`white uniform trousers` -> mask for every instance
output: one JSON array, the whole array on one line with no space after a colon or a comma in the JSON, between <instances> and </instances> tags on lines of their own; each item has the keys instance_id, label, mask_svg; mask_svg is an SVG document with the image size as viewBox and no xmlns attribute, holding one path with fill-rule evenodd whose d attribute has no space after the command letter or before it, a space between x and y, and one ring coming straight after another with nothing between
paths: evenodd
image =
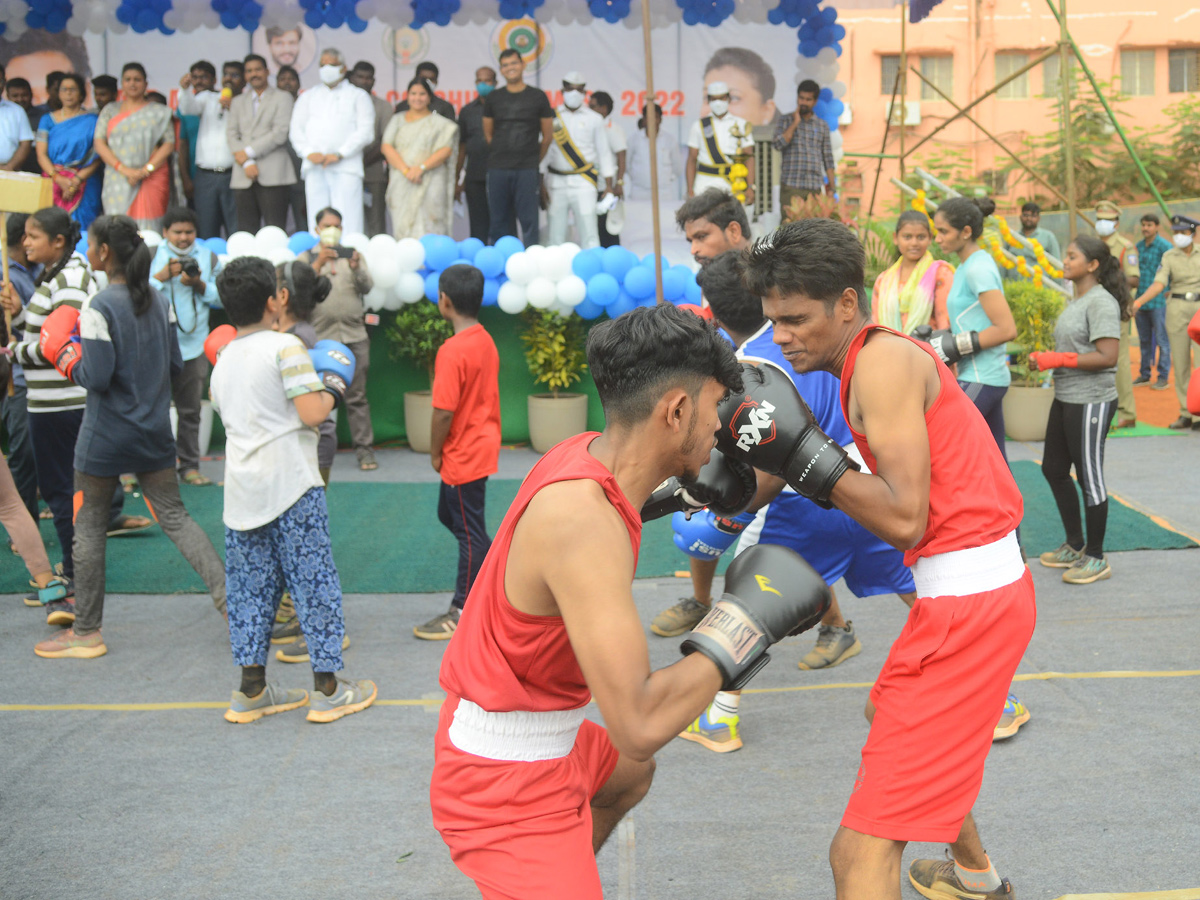
<instances>
[{"instance_id":1,"label":"white uniform trousers","mask_svg":"<svg viewBox=\"0 0 1200 900\"><path fill-rule=\"evenodd\" d=\"M573 212L580 248L587 249L599 246L597 207L597 187L581 175L556 175L548 172L545 179L550 200L547 213L548 231L548 244L552 246L566 244L569 214Z\"/></svg>"},{"instance_id":2,"label":"white uniform trousers","mask_svg":"<svg viewBox=\"0 0 1200 900\"><path fill-rule=\"evenodd\" d=\"M342 230L345 234L364 233L363 180L361 175L341 173L321 167L311 167L304 178L309 230L316 232L316 214L327 207L331 207L339 212L342 218Z\"/></svg>"},{"instance_id":3,"label":"white uniform trousers","mask_svg":"<svg viewBox=\"0 0 1200 900\"><path fill-rule=\"evenodd\" d=\"M698 196L711 187L727 193L732 193L729 181L719 176L708 175L697 172L694 182L694 194Z\"/></svg>"}]
</instances>

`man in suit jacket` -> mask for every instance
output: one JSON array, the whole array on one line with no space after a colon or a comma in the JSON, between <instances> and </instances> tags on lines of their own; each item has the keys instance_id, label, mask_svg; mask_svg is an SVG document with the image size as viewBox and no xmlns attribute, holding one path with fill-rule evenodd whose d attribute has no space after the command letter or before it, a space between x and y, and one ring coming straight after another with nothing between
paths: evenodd
<instances>
[{"instance_id":1,"label":"man in suit jacket","mask_svg":"<svg viewBox=\"0 0 1200 900\"><path fill-rule=\"evenodd\" d=\"M290 186L296 183L296 173L287 149L288 134L294 102L291 95L269 85L267 63L263 57L253 54L244 58L245 72L248 88L232 100L227 126L227 139L236 163L231 178L231 185L236 200L239 230L256 233L263 223L286 229Z\"/></svg>"}]
</instances>

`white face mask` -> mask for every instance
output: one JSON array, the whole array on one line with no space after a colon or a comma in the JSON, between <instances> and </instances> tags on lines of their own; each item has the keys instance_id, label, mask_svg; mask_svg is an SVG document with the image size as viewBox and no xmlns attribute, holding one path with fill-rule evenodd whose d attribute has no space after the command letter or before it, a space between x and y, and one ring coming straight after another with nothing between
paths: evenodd
<instances>
[{"instance_id":1,"label":"white face mask","mask_svg":"<svg viewBox=\"0 0 1200 900\"><path fill-rule=\"evenodd\" d=\"M1179 233L1174 235L1173 240L1175 247L1182 250L1185 249L1193 243L1193 235L1188 233Z\"/></svg>"},{"instance_id":2,"label":"white face mask","mask_svg":"<svg viewBox=\"0 0 1200 900\"><path fill-rule=\"evenodd\" d=\"M569 109L574 110L579 108L582 104L584 100L584 93L576 90L568 90L563 93L563 101L565 106Z\"/></svg>"},{"instance_id":3,"label":"white face mask","mask_svg":"<svg viewBox=\"0 0 1200 900\"><path fill-rule=\"evenodd\" d=\"M319 70L319 77L322 83L328 86L332 86L338 83L343 77L343 68L338 65L322 65Z\"/></svg>"},{"instance_id":4,"label":"white face mask","mask_svg":"<svg viewBox=\"0 0 1200 900\"><path fill-rule=\"evenodd\" d=\"M342 235L342 229L336 226L329 226L322 229L319 233L320 242L327 246L339 246Z\"/></svg>"},{"instance_id":5,"label":"white face mask","mask_svg":"<svg viewBox=\"0 0 1200 900\"><path fill-rule=\"evenodd\" d=\"M1095 226L1095 230L1099 236L1104 237L1110 236L1116 232L1116 221L1107 219L1098 219Z\"/></svg>"},{"instance_id":6,"label":"white face mask","mask_svg":"<svg viewBox=\"0 0 1200 900\"><path fill-rule=\"evenodd\" d=\"M721 117L729 110L729 100L710 100L709 104L710 110L714 116Z\"/></svg>"}]
</instances>

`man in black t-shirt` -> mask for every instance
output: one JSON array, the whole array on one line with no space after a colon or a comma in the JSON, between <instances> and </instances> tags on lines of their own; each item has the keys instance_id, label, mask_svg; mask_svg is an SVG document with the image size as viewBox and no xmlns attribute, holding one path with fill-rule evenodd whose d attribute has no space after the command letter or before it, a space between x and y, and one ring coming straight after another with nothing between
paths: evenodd
<instances>
[{"instance_id":1,"label":"man in black t-shirt","mask_svg":"<svg viewBox=\"0 0 1200 900\"><path fill-rule=\"evenodd\" d=\"M506 82L505 88L494 90L485 97L483 105L483 133L489 145L487 182L490 218L489 243L493 244L502 236L516 233L516 224L519 220L523 244L530 246L538 242L539 178L538 168L552 141L553 111L544 92L523 82L524 62L519 52L510 48L501 52L499 59L500 71Z\"/></svg>"},{"instance_id":2,"label":"man in black t-shirt","mask_svg":"<svg viewBox=\"0 0 1200 900\"><path fill-rule=\"evenodd\" d=\"M435 95L432 99L430 105L431 110L452 122L456 121L455 107L450 102L439 96ZM435 89L438 82L439 68L434 62L426 61L417 65L414 77L427 79ZM406 98L395 105L395 113L406 112L410 107Z\"/></svg>"},{"instance_id":3,"label":"man in black t-shirt","mask_svg":"<svg viewBox=\"0 0 1200 900\"><path fill-rule=\"evenodd\" d=\"M460 146L456 174L456 200L465 196L471 236L487 242L489 238L489 211L487 193L487 174L488 144L483 131L483 99L496 88L497 74L493 68L485 66L476 70L476 88L479 94L475 99L463 106L459 114ZM462 177L464 167L466 175Z\"/></svg>"}]
</instances>

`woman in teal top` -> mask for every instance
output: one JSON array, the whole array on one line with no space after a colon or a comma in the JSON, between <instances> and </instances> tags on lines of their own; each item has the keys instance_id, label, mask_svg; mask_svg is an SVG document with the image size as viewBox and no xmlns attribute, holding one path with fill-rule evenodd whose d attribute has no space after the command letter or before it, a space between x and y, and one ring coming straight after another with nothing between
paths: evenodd
<instances>
[{"instance_id":1,"label":"woman in teal top","mask_svg":"<svg viewBox=\"0 0 1200 900\"><path fill-rule=\"evenodd\" d=\"M958 197L945 201L935 213L936 241L943 252L955 253L961 261L947 299L947 311L957 353L957 377L961 386L983 415L1002 454L1006 456L1002 402L1011 380L1005 356L1005 344L1016 337L1016 326L1003 292L1000 272L991 257L978 246L977 239L983 229L983 215L979 206L968 198Z\"/></svg>"}]
</instances>

